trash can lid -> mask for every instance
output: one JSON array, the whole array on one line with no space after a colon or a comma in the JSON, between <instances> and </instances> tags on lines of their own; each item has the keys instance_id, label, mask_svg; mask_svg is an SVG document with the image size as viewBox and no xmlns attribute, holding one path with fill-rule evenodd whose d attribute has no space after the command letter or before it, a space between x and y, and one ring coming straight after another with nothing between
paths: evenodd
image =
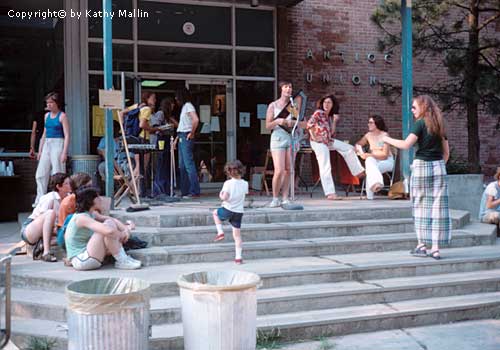
<instances>
[{"instance_id":1,"label":"trash can lid","mask_svg":"<svg viewBox=\"0 0 500 350\"><path fill-rule=\"evenodd\" d=\"M228 270L224 271L208 271L196 272L188 274L180 275L177 281L178 287L199 291L235 291L258 287L261 281L260 277L256 273L234 270Z\"/></svg>"},{"instance_id":2,"label":"trash can lid","mask_svg":"<svg viewBox=\"0 0 500 350\"><path fill-rule=\"evenodd\" d=\"M66 295L68 302L68 308L72 310L87 314L103 313L113 311L121 307L126 307L140 304L149 303L150 297L150 284L145 281L133 278L101 278L99 279L90 279L73 282L66 286Z\"/></svg>"}]
</instances>

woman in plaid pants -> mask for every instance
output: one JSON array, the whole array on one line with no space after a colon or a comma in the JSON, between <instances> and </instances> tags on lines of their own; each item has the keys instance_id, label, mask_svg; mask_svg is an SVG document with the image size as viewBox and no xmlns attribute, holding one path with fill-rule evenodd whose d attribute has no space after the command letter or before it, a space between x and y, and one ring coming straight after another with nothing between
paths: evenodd
<instances>
[{"instance_id":1,"label":"woman in plaid pants","mask_svg":"<svg viewBox=\"0 0 500 350\"><path fill-rule=\"evenodd\" d=\"M449 244L451 239L451 222L448 203L448 194L445 165L449 157L449 147L445 132L445 126L441 111L433 99L425 94L414 98L412 106L412 112L416 120L410 133L405 140L397 140L384 135L383 141L400 149L408 149L417 143L417 148L412 166L411 185L411 192L413 204L413 213L418 244L410 253L415 256L424 257L428 256L437 259L441 258L439 251L440 246ZM427 249L431 244L431 250Z\"/></svg>"}]
</instances>

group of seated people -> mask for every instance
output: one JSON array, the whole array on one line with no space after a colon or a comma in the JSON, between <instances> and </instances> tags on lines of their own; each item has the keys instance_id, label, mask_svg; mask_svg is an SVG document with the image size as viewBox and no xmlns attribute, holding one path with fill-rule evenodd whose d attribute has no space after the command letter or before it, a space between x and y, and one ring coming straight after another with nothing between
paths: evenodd
<instances>
[{"instance_id":1,"label":"group of seated people","mask_svg":"<svg viewBox=\"0 0 500 350\"><path fill-rule=\"evenodd\" d=\"M141 267L141 262L132 258L126 253L122 245L129 239L131 230L135 227L132 222L122 223L118 220L102 214L105 210L103 203L105 202L96 189L92 187L91 177L85 173L76 173L70 177L63 173L57 173L51 176L49 184L49 192L42 197L30 216L26 219L21 228L21 238L32 251L34 259L39 259L46 262L56 262L57 258L51 248L57 237L57 242L66 249L67 255L66 262L77 270L90 270L100 268L105 257L109 255L113 256L115 260L115 267L121 269L137 269Z\"/></svg>"}]
</instances>

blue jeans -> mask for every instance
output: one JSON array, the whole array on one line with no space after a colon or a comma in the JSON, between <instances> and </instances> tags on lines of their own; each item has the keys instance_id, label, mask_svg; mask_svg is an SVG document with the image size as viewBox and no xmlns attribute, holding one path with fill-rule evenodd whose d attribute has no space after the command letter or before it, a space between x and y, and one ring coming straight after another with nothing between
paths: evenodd
<instances>
[{"instance_id":1,"label":"blue jeans","mask_svg":"<svg viewBox=\"0 0 500 350\"><path fill-rule=\"evenodd\" d=\"M159 136L159 140L165 141L165 146L163 152L159 153L156 166L156 172L154 180L153 193L153 197L161 194L170 195L170 164L171 160L170 147L170 141L168 136Z\"/></svg>"},{"instance_id":2,"label":"blue jeans","mask_svg":"<svg viewBox=\"0 0 500 350\"><path fill-rule=\"evenodd\" d=\"M178 133L179 140L178 149L179 157L180 179L180 183L181 193L183 196L188 195L200 195L200 188L199 184L197 171L196 166L194 162L193 155L193 150L194 142L186 138L188 134L186 131Z\"/></svg>"}]
</instances>

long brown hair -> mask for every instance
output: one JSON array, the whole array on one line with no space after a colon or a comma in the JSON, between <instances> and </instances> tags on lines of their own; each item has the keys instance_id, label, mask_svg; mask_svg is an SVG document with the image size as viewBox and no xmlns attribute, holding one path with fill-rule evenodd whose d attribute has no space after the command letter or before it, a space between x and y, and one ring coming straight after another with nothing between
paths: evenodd
<instances>
[{"instance_id":1,"label":"long brown hair","mask_svg":"<svg viewBox=\"0 0 500 350\"><path fill-rule=\"evenodd\" d=\"M171 118L173 114L173 106L175 102L173 98L171 97L165 97L167 98L163 98L160 103L160 108L164 115L165 119Z\"/></svg>"},{"instance_id":2,"label":"long brown hair","mask_svg":"<svg viewBox=\"0 0 500 350\"><path fill-rule=\"evenodd\" d=\"M414 98L414 100L419 106L421 110L421 114L417 116L417 119L423 118L429 133L438 136L442 138L445 137L446 132L445 129L445 125L441 110L435 102L430 96L426 95L421 95Z\"/></svg>"},{"instance_id":3,"label":"long brown hair","mask_svg":"<svg viewBox=\"0 0 500 350\"><path fill-rule=\"evenodd\" d=\"M333 104L328 116L330 117L334 114L336 114L336 110L338 105L338 101L334 95L332 94L328 95L326 95L321 98L317 101L317 109L319 109L323 110L323 103L327 98L331 99Z\"/></svg>"}]
</instances>

